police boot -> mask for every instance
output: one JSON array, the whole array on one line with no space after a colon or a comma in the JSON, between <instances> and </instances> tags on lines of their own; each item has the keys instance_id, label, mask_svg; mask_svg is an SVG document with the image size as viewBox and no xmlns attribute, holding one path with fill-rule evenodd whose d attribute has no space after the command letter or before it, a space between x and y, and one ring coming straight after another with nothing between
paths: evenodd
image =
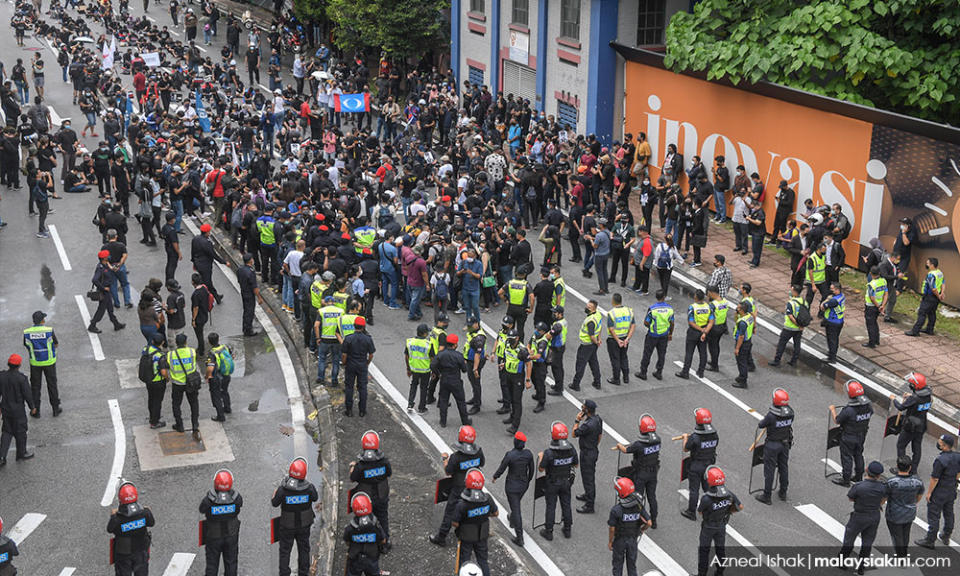
<instances>
[{"instance_id":1,"label":"police boot","mask_svg":"<svg viewBox=\"0 0 960 576\"><path fill-rule=\"evenodd\" d=\"M433 534L428 537L429 542L435 545L442 547L446 546L446 539L441 537Z\"/></svg>"},{"instance_id":2,"label":"police boot","mask_svg":"<svg viewBox=\"0 0 960 576\"><path fill-rule=\"evenodd\" d=\"M832 479L832 482L837 485L845 487L849 487L851 484L849 479L846 479L836 477Z\"/></svg>"},{"instance_id":3,"label":"police boot","mask_svg":"<svg viewBox=\"0 0 960 576\"><path fill-rule=\"evenodd\" d=\"M552 529L550 530L545 529L547 528L541 528L539 532L540 536L544 538L544 539L548 541L552 541L553 539L553 533Z\"/></svg>"},{"instance_id":4,"label":"police boot","mask_svg":"<svg viewBox=\"0 0 960 576\"><path fill-rule=\"evenodd\" d=\"M550 387L547 392L548 395L553 396L562 396L563 392L562 389L555 387Z\"/></svg>"},{"instance_id":5,"label":"police boot","mask_svg":"<svg viewBox=\"0 0 960 576\"><path fill-rule=\"evenodd\" d=\"M517 528L515 532L515 536L510 540L516 545L522 547L524 546L524 541L523 532L522 528Z\"/></svg>"},{"instance_id":6,"label":"police boot","mask_svg":"<svg viewBox=\"0 0 960 576\"><path fill-rule=\"evenodd\" d=\"M593 514L595 511L593 506L587 503L576 509L576 513L587 514Z\"/></svg>"},{"instance_id":7,"label":"police boot","mask_svg":"<svg viewBox=\"0 0 960 576\"><path fill-rule=\"evenodd\" d=\"M950 534L942 532L938 534L938 537L943 544L945 545L949 545L950 543Z\"/></svg>"},{"instance_id":8,"label":"police boot","mask_svg":"<svg viewBox=\"0 0 960 576\"><path fill-rule=\"evenodd\" d=\"M733 386L735 388L739 388L743 389L747 388L747 383L746 379L740 377L736 377Z\"/></svg>"},{"instance_id":9,"label":"police boot","mask_svg":"<svg viewBox=\"0 0 960 576\"><path fill-rule=\"evenodd\" d=\"M564 526L562 529L562 533L564 537L568 539L571 538L571 534L572 534L570 526Z\"/></svg>"},{"instance_id":10,"label":"police boot","mask_svg":"<svg viewBox=\"0 0 960 576\"><path fill-rule=\"evenodd\" d=\"M676 378L677 377L683 379L689 379L689 372L685 370L682 370L675 373Z\"/></svg>"},{"instance_id":11,"label":"police boot","mask_svg":"<svg viewBox=\"0 0 960 576\"><path fill-rule=\"evenodd\" d=\"M496 414L501 415L505 414L509 414L512 410L509 404L504 404L502 407L496 410Z\"/></svg>"},{"instance_id":12,"label":"police boot","mask_svg":"<svg viewBox=\"0 0 960 576\"><path fill-rule=\"evenodd\" d=\"M533 410L534 413L538 413L542 412L545 408L545 405L542 401L537 403L537 404Z\"/></svg>"},{"instance_id":13,"label":"police boot","mask_svg":"<svg viewBox=\"0 0 960 576\"><path fill-rule=\"evenodd\" d=\"M766 493L759 493L754 496L757 501L767 505L772 505L772 500L770 495Z\"/></svg>"},{"instance_id":14,"label":"police boot","mask_svg":"<svg viewBox=\"0 0 960 576\"><path fill-rule=\"evenodd\" d=\"M916 539L914 543L918 546L932 550L935 549L935 541L925 537L917 540Z\"/></svg>"},{"instance_id":15,"label":"police boot","mask_svg":"<svg viewBox=\"0 0 960 576\"><path fill-rule=\"evenodd\" d=\"M662 380L662 372L660 371L656 371L652 374L654 378L658 380Z\"/></svg>"},{"instance_id":16,"label":"police boot","mask_svg":"<svg viewBox=\"0 0 960 576\"><path fill-rule=\"evenodd\" d=\"M644 372L635 372L635 376L641 380L647 380L647 374Z\"/></svg>"},{"instance_id":17,"label":"police boot","mask_svg":"<svg viewBox=\"0 0 960 576\"><path fill-rule=\"evenodd\" d=\"M696 521L696 513L693 511L689 509L684 509L681 513L682 516L690 520Z\"/></svg>"}]
</instances>

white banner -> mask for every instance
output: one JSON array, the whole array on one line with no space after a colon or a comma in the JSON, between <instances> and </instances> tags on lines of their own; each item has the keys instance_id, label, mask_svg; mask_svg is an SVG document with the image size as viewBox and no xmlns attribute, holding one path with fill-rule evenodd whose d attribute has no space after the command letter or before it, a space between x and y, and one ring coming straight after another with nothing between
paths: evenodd
<instances>
[{"instance_id":1,"label":"white banner","mask_svg":"<svg viewBox=\"0 0 960 576\"><path fill-rule=\"evenodd\" d=\"M105 43L103 47L103 52L102 54L103 58L102 69L105 70L113 68L114 64L114 58L116 50L116 39L113 37L109 46Z\"/></svg>"},{"instance_id":2,"label":"white banner","mask_svg":"<svg viewBox=\"0 0 960 576\"><path fill-rule=\"evenodd\" d=\"M511 30L509 37L509 58L527 67L529 60L529 34L515 30Z\"/></svg>"},{"instance_id":3,"label":"white banner","mask_svg":"<svg viewBox=\"0 0 960 576\"><path fill-rule=\"evenodd\" d=\"M140 55L146 65L149 67L158 67L161 65L161 61L159 53L154 52L150 53L144 53Z\"/></svg>"}]
</instances>

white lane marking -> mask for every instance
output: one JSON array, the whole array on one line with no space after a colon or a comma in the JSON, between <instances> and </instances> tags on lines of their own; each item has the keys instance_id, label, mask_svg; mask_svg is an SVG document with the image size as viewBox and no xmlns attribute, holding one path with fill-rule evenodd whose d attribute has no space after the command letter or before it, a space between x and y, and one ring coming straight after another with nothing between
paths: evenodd
<instances>
[{"instance_id":1,"label":"white lane marking","mask_svg":"<svg viewBox=\"0 0 960 576\"><path fill-rule=\"evenodd\" d=\"M101 502L101 507L107 507L112 504L122 475L126 452L126 436L118 401L112 398L108 403L114 430L115 438L115 449L113 461L110 474Z\"/></svg>"},{"instance_id":2,"label":"white lane marking","mask_svg":"<svg viewBox=\"0 0 960 576\"><path fill-rule=\"evenodd\" d=\"M654 564L660 570L645 573L643 576L688 576L688 572L652 540L645 534L638 540L638 550Z\"/></svg>"},{"instance_id":3,"label":"white lane marking","mask_svg":"<svg viewBox=\"0 0 960 576\"><path fill-rule=\"evenodd\" d=\"M191 553L175 553L164 571L162 576L186 576L194 560L196 555Z\"/></svg>"},{"instance_id":4,"label":"white lane marking","mask_svg":"<svg viewBox=\"0 0 960 576\"><path fill-rule=\"evenodd\" d=\"M564 573L532 538L528 536L525 540L524 548L543 569L547 574L560 576ZM453 451L432 427L418 414L407 414L407 416L439 453L452 453ZM399 390L392 384L375 364L371 363L369 367L369 373L378 384L401 410L405 409L407 400ZM507 514L501 514L497 517L506 528L511 529ZM500 509L505 509L503 505L490 495Z\"/></svg>"},{"instance_id":5,"label":"white lane marking","mask_svg":"<svg viewBox=\"0 0 960 576\"><path fill-rule=\"evenodd\" d=\"M72 267L69 260L63 244L60 237L57 229L55 225L51 224L48 228L65 271L71 271Z\"/></svg>"},{"instance_id":6,"label":"white lane marking","mask_svg":"<svg viewBox=\"0 0 960 576\"><path fill-rule=\"evenodd\" d=\"M837 540L842 543L845 529L845 526L814 504L803 504L795 506L795 508L833 536ZM857 537L854 544L856 547L860 547L860 538Z\"/></svg>"},{"instance_id":7,"label":"white lane marking","mask_svg":"<svg viewBox=\"0 0 960 576\"><path fill-rule=\"evenodd\" d=\"M100 340L99 335L92 332L87 331L88 336L93 350L95 360L100 361L104 360L105 358ZM84 295L75 295L75 299L77 303L83 322L83 326L85 330L89 326L91 319L86 303Z\"/></svg>"},{"instance_id":8,"label":"white lane marking","mask_svg":"<svg viewBox=\"0 0 960 576\"><path fill-rule=\"evenodd\" d=\"M203 46L197 45L196 46L199 50L203 52L207 52L207 51Z\"/></svg>"},{"instance_id":9,"label":"white lane marking","mask_svg":"<svg viewBox=\"0 0 960 576\"><path fill-rule=\"evenodd\" d=\"M580 300L585 303L585 304L589 302L589 299L575 289L568 285L566 287L566 291ZM598 305L597 310L605 316L608 314L608 311L602 307Z\"/></svg>"},{"instance_id":10,"label":"white lane marking","mask_svg":"<svg viewBox=\"0 0 960 576\"><path fill-rule=\"evenodd\" d=\"M44 521L47 516L43 514L35 513L27 513L22 517L12 529L8 532L7 537L19 545Z\"/></svg>"},{"instance_id":11,"label":"white lane marking","mask_svg":"<svg viewBox=\"0 0 960 576\"><path fill-rule=\"evenodd\" d=\"M726 398L759 421L763 418L759 413L727 390L717 384L706 378L697 376L694 372L690 375L702 382ZM674 364L680 367L684 366L682 361L675 361Z\"/></svg>"},{"instance_id":12,"label":"white lane marking","mask_svg":"<svg viewBox=\"0 0 960 576\"><path fill-rule=\"evenodd\" d=\"M304 426L306 417L296 372L290 355L278 331L261 306L257 304L255 312L256 317L263 327L273 346L279 362L282 373L291 413L292 425L294 429L294 446L296 455L307 456L310 444ZM218 262L217 264L223 274L238 293L240 289L235 273L228 267ZM185 218L183 222L194 236L199 236L200 232L197 226L189 219Z\"/></svg>"},{"instance_id":13,"label":"white lane marking","mask_svg":"<svg viewBox=\"0 0 960 576\"><path fill-rule=\"evenodd\" d=\"M170 30L168 29L169 32L177 36L181 36L181 33L175 30Z\"/></svg>"},{"instance_id":14,"label":"white lane marking","mask_svg":"<svg viewBox=\"0 0 960 576\"><path fill-rule=\"evenodd\" d=\"M261 89L268 92L272 92L269 88L261 83L257 85L259 85Z\"/></svg>"},{"instance_id":15,"label":"white lane marking","mask_svg":"<svg viewBox=\"0 0 960 576\"><path fill-rule=\"evenodd\" d=\"M58 576L72 576L76 570L76 568L72 567L65 567L59 574Z\"/></svg>"},{"instance_id":16,"label":"white lane marking","mask_svg":"<svg viewBox=\"0 0 960 576\"><path fill-rule=\"evenodd\" d=\"M726 529L726 533L741 546L751 552L755 557L762 558L762 553L740 533L727 522ZM771 566L771 570L779 576L788 576L784 570L778 566ZM686 498L689 498L689 491L685 488L680 488L677 492Z\"/></svg>"},{"instance_id":17,"label":"white lane marking","mask_svg":"<svg viewBox=\"0 0 960 576\"><path fill-rule=\"evenodd\" d=\"M145 15L146 18L151 21L155 23L157 23L157 20L153 17L149 15Z\"/></svg>"},{"instance_id":18,"label":"white lane marking","mask_svg":"<svg viewBox=\"0 0 960 576\"><path fill-rule=\"evenodd\" d=\"M842 466L835 461L829 458L821 458L820 461L826 464L836 472L842 472Z\"/></svg>"}]
</instances>

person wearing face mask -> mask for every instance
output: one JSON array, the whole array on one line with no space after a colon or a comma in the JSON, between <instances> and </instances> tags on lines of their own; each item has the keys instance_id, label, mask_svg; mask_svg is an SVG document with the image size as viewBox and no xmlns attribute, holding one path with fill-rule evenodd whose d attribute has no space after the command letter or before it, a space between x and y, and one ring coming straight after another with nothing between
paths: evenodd
<instances>
[{"instance_id":1,"label":"person wearing face mask","mask_svg":"<svg viewBox=\"0 0 960 576\"><path fill-rule=\"evenodd\" d=\"M652 217L654 208L658 202L658 195L656 190L652 185L649 177L645 176L639 189L639 198L642 214L642 219L641 226L648 228L652 225Z\"/></svg>"},{"instance_id":2,"label":"person wearing face mask","mask_svg":"<svg viewBox=\"0 0 960 576\"><path fill-rule=\"evenodd\" d=\"M611 252L610 259L612 263L609 276L611 281L616 282L617 271L621 270L620 286L625 287L628 274L628 264L631 249L636 241L636 235L634 227L630 222L630 215L625 211L620 211L611 232Z\"/></svg>"},{"instance_id":3,"label":"person wearing face mask","mask_svg":"<svg viewBox=\"0 0 960 576\"><path fill-rule=\"evenodd\" d=\"M479 319L480 282L483 275L483 264L476 257L476 251L473 249L469 249L465 252L465 256L461 261L456 275L462 278L461 293L463 304L463 308L468 318L470 317Z\"/></svg>"},{"instance_id":4,"label":"person wearing face mask","mask_svg":"<svg viewBox=\"0 0 960 576\"><path fill-rule=\"evenodd\" d=\"M549 324L552 322L552 302L555 296L555 276L548 267L542 267L540 271L540 281L533 287L533 294L535 299L534 318L534 324L542 322Z\"/></svg>"},{"instance_id":5,"label":"person wearing face mask","mask_svg":"<svg viewBox=\"0 0 960 576\"><path fill-rule=\"evenodd\" d=\"M725 158L722 154L715 157L715 165L712 170L714 179L713 192L716 214L714 221L721 224L727 220L726 207L726 193L730 188L731 183L729 170L725 165Z\"/></svg>"},{"instance_id":6,"label":"person wearing face mask","mask_svg":"<svg viewBox=\"0 0 960 576\"><path fill-rule=\"evenodd\" d=\"M939 268L939 259L932 257L926 260L925 264L927 272L922 288L922 298L917 311L917 320L912 329L904 333L909 336L918 336L921 331L933 336L937 309L944 296L944 274ZM926 330L923 329L926 323Z\"/></svg>"},{"instance_id":7,"label":"person wearing face mask","mask_svg":"<svg viewBox=\"0 0 960 576\"><path fill-rule=\"evenodd\" d=\"M826 277L827 283L839 283L840 269L844 262L845 258L845 253L842 245L840 239L836 237L835 233L827 233L824 237L824 242L827 247L825 255Z\"/></svg>"}]
</instances>

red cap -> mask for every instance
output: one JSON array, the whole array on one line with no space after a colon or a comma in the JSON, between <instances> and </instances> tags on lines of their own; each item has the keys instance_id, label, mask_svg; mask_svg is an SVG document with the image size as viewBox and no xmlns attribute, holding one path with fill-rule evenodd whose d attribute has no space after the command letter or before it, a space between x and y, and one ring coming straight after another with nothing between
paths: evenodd
<instances>
[{"instance_id":1,"label":"red cap","mask_svg":"<svg viewBox=\"0 0 960 576\"><path fill-rule=\"evenodd\" d=\"M100 250L97 255L99 260L100 259L108 258L110 255L109 251L105 250Z\"/></svg>"},{"instance_id":2,"label":"red cap","mask_svg":"<svg viewBox=\"0 0 960 576\"><path fill-rule=\"evenodd\" d=\"M449 202L452 200L450 196L448 195L444 195L441 199L442 202Z\"/></svg>"},{"instance_id":3,"label":"red cap","mask_svg":"<svg viewBox=\"0 0 960 576\"><path fill-rule=\"evenodd\" d=\"M329 230L329 227L325 225L320 225L319 228L319 230L324 231L324 232Z\"/></svg>"},{"instance_id":4,"label":"red cap","mask_svg":"<svg viewBox=\"0 0 960 576\"><path fill-rule=\"evenodd\" d=\"M321 213L319 213L315 215L315 219L319 221L324 221L325 219L325 215Z\"/></svg>"},{"instance_id":5,"label":"red cap","mask_svg":"<svg viewBox=\"0 0 960 576\"><path fill-rule=\"evenodd\" d=\"M372 255L372 249L368 248L364 248L361 252L365 255Z\"/></svg>"},{"instance_id":6,"label":"red cap","mask_svg":"<svg viewBox=\"0 0 960 576\"><path fill-rule=\"evenodd\" d=\"M357 327L364 327L366 326L366 322L364 318L362 317L357 317L354 321L354 326Z\"/></svg>"},{"instance_id":7,"label":"red cap","mask_svg":"<svg viewBox=\"0 0 960 576\"><path fill-rule=\"evenodd\" d=\"M448 334L446 340L448 345L457 345L459 340L458 336L455 334Z\"/></svg>"},{"instance_id":8,"label":"red cap","mask_svg":"<svg viewBox=\"0 0 960 576\"><path fill-rule=\"evenodd\" d=\"M527 440L527 438L525 434L519 431L517 431L514 436L515 439L524 442L528 441Z\"/></svg>"},{"instance_id":9,"label":"red cap","mask_svg":"<svg viewBox=\"0 0 960 576\"><path fill-rule=\"evenodd\" d=\"M211 231L212 229L211 225L206 223L202 225L201 224L200 230L202 233L206 233Z\"/></svg>"},{"instance_id":10,"label":"red cap","mask_svg":"<svg viewBox=\"0 0 960 576\"><path fill-rule=\"evenodd\" d=\"M348 232L344 232L341 237L344 239L349 240L351 237L349 233Z\"/></svg>"},{"instance_id":11,"label":"red cap","mask_svg":"<svg viewBox=\"0 0 960 576\"><path fill-rule=\"evenodd\" d=\"M19 366L22 364L22 357L15 353L9 356L8 361L8 365Z\"/></svg>"}]
</instances>

